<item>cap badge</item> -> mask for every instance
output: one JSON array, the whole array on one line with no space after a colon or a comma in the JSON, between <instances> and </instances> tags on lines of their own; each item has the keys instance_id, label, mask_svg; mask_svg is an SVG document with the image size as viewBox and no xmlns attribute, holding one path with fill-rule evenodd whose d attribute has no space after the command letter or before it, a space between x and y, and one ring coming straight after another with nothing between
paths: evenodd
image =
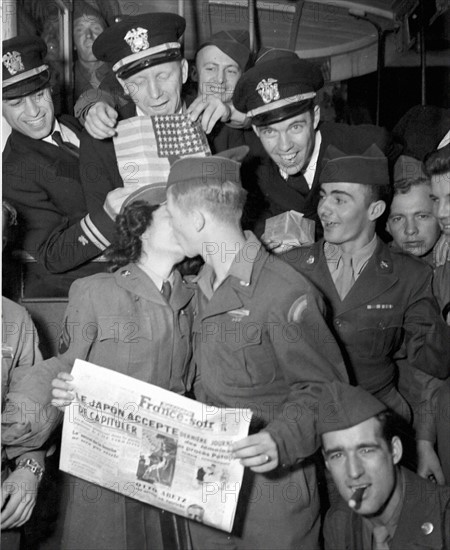
<instances>
[{"instance_id":1,"label":"cap badge","mask_svg":"<svg viewBox=\"0 0 450 550\"><path fill-rule=\"evenodd\" d=\"M16 75L19 71L23 71L25 68L22 62L21 55L18 51L12 51L4 54L2 60L4 65L10 74L11 75Z\"/></svg>"},{"instance_id":2,"label":"cap badge","mask_svg":"<svg viewBox=\"0 0 450 550\"><path fill-rule=\"evenodd\" d=\"M145 50L149 48L148 35L148 30L140 27L133 29L129 30L125 36L124 39L130 47L132 53L136 53Z\"/></svg>"},{"instance_id":3,"label":"cap badge","mask_svg":"<svg viewBox=\"0 0 450 550\"><path fill-rule=\"evenodd\" d=\"M256 88L256 90L259 94L265 104L267 104L273 101L281 99L278 88L278 80L271 78L267 79L264 79L259 82Z\"/></svg>"}]
</instances>

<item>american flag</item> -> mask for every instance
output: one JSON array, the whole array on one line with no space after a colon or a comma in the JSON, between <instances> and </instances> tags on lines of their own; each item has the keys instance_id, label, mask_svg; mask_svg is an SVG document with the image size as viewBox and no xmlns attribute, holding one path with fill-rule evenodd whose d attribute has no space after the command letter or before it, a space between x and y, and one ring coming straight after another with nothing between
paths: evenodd
<instances>
[{"instance_id":1,"label":"american flag","mask_svg":"<svg viewBox=\"0 0 450 550\"><path fill-rule=\"evenodd\" d=\"M185 156L209 156L211 153L206 136L199 121L193 123L187 114L174 114L176 115L138 116L119 122L117 129L117 135L113 139L118 164L118 168L125 185L146 185L151 183L167 181L171 164L176 160Z\"/></svg>"}]
</instances>

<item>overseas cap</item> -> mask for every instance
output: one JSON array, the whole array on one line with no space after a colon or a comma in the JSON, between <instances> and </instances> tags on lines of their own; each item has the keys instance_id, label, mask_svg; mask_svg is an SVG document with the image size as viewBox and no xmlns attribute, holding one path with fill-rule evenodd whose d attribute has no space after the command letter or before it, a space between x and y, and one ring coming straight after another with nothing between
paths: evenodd
<instances>
[{"instance_id":1,"label":"overseas cap","mask_svg":"<svg viewBox=\"0 0 450 550\"><path fill-rule=\"evenodd\" d=\"M226 181L230 181L241 188L240 171L240 163L232 159L220 156L210 156L208 157L188 157L177 160L172 166L170 172L167 185L167 189L172 185L180 183L196 181L203 184L215 182L220 184Z\"/></svg>"},{"instance_id":2,"label":"overseas cap","mask_svg":"<svg viewBox=\"0 0 450 550\"><path fill-rule=\"evenodd\" d=\"M49 67L45 64L43 60L47 52L47 47L45 43L41 38L35 37L18 36L2 42L3 53L2 58L2 95L3 99L10 99L27 96L45 87L49 81L50 77Z\"/></svg>"},{"instance_id":3,"label":"overseas cap","mask_svg":"<svg viewBox=\"0 0 450 550\"><path fill-rule=\"evenodd\" d=\"M125 79L146 68L155 65L181 59L181 47L179 40L185 29L185 19L173 13L148 13L138 16L129 16L105 30L95 41L93 45L93 53L98 60L108 62L113 65L112 69L118 77Z\"/></svg>"},{"instance_id":4,"label":"overseas cap","mask_svg":"<svg viewBox=\"0 0 450 550\"><path fill-rule=\"evenodd\" d=\"M379 148L373 143L364 153L357 155L350 155L343 152L337 148L331 145L326 150L323 162L323 169L319 176L319 183L338 183L342 182L372 185L384 185L389 184L389 180L388 163L387 159Z\"/></svg>"},{"instance_id":5,"label":"overseas cap","mask_svg":"<svg viewBox=\"0 0 450 550\"><path fill-rule=\"evenodd\" d=\"M214 34L198 48L196 56L205 47L209 45L215 46L237 63L242 71L244 71L249 59L250 54L249 43L249 33L245 30L229 30L225 31L220 31Z\"/></svg>"},{"instance_id":6,"label":"overseas cap","mask_svg":"<svg viewBox=\"0 0 450 550\"><path fill-rule=\"evenodd\" d=\"M276 123L302 113L311 107L311 101L324 83L320 69L311 63L301 59L294 53L289 55L284 51L280 56L267 52L255 66L244 73L236 86L233 98L233 103L236 109L252 118L252 123L258 126Z\"/></svg>"},{"instance_id":7,"label":"overseas cap","mask_svg":"<svg viewBox=\"0 0 450 550\"><path fill-rule=\"evenodd\" d=\"M425 173L424 166L421 161L409 156L401 155L397 160L394 166L394 186L401 186L405 183L428 183L431 181Z\"/></svg>"},{"instance_id":8,"label":"overseas cap","mask_svg":"<svg viewBox=\"0 0 450 550\"><path fill-rule=\"evenodd\" d=\"M387 409L385 405L365 390L358 386L353 386L340 382L332 382L324 387L323 391L320 398L319 418L317 424L317 430L319 435L329 432L348 429L361 423Z\"/></svg>"}]
</instances>

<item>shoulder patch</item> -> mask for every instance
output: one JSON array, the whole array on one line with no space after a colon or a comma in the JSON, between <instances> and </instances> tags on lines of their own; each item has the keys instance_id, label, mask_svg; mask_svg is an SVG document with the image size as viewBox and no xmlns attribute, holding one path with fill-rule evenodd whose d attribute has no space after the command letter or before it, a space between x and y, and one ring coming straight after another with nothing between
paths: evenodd
<instances>
[{"instance_id":1,"label":"shoulder patch","mask_svg":"<svg viewBox=\"0 0 450 550\"><path fill-rule=\"evenodd\" d=\"M304 314L307 309L308 305L308 300L305 294L294 301L289 310L288 315L288 322L293 322L300 323Z\"/></svg>"}]
</instances>

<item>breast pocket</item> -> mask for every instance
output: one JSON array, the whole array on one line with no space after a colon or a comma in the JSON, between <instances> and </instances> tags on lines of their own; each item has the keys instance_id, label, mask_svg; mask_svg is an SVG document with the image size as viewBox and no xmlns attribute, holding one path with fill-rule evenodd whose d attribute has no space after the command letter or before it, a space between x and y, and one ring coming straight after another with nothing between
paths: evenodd
<instances>
[{"instance_id":1,"label":"breast pocket","mask_svg":"<svg viewBox=\"0 0 450 550\"><path fill-rule=\"evenodd\" d=\"M152 329L149 319L100 317L98 321L98 332L97 341L94 351L95 356L104 363L110 362L104 366L134 377L142 379L141 372L150 368L151 361L153 336Z\"/></svg>"},{"instance_id":2,"label":"breast pocket","mask_svg":"<svg viewBox=\"0 0 450 550\"><path fill-rule=\"evenodd\" d=\"M366 310L359 313L357 319L358 323L357 327L356 342L360 351L359 355L362 357L376 357L389 354L400 344L403 324L403 314L391 312L388 310Z\"/></svg>"},{"instance_id":3,"label":"breast pocket","mask_svg":"<svg viewBox=\"0 0 450 550\"><path fill-rule=\"evenodd\" d=\"M259 324L249 322L247 323L239 323L239 338L231 338L227 340L226 345L230 358L229 367L222 375L227 384L245 388L264 386L272 383L275 378L277 361L271 343L267 334L260 328Z\"/></svg>"}]
</instances>

